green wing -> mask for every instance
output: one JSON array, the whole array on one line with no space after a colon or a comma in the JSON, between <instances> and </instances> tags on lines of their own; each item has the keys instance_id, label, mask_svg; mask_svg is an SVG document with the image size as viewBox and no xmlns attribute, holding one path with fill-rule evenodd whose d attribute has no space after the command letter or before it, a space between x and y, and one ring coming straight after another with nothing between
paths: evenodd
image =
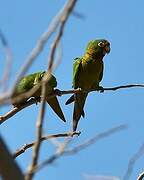
<instances>
[{"instance_id":1,"label":"green wing","mask_svg":"<svg viewBox=\"0 0 144 180\"><path fill-rule=\"evenodd\" d=\"M37 73L36 74L34 81L34 85L37 85L42 79L46 73L45 71ZM49 78L48 84L50 87L55 88L57 86L57 82L55 77L52 75L51 74L50 80Z\"/></svg>"},{"instance_id":2,"label":"green wing","mask_svg":"<svg viewBox=\"0 0 144 180\"><path fill-rule=\"evenodd\" d=\"M57 82L55 77L52 75L51 76L51 77L48 82L48 85L53 88L55 88L57 86Z\"/></svg>"},{"instance_id":3,"label":"green wing","mask_svg":"<svg viewBox=\"0 0 144 180\"><path fill-rule=\"evenodd\" d=\"M78 84L77 84L79 80L79 74L82 64L81 65L82 59L81 58L77 58L73 60L75 60L75 61L73 65L73 86L74 88L78 88Z\"/></svg>"},{"instance_id":4,"label":"green wing","mask_svg":"<svg viewBox=\"0 0 144 180\"><path fill-rule=\"evenodd\" d=\"M35 74L31 74L22 78L16 88L14 94L21 94L29 90L34 86L34 82L35 78L37 75L37 73L33 73Z\"/></svg>"},{"instance_id":5,"label":"green wing","mask_svg":"<svg viewBox=\"0 0 144 180\"><path fill-rule=\"evenodd\" d=\"M21 79L16 88L14 92L14 95L18 95L24 93L28 91L36 85L36 83L38 83L43 77L45 73L44 71L42 72L43 71L35 73L34 73L26 76L22 78Z\"/></svg>"}]
</instances>

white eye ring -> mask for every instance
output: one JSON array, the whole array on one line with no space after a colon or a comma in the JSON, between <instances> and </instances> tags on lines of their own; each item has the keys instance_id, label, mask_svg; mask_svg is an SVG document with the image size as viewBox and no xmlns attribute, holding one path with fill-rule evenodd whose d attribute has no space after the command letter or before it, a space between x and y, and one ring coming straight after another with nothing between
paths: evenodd
<instances>
[{"instance_id":1,"label":"white eye ring","mask_svg":"<svg viewBox=\"0 0 144 180\"><path fill-rule=\"evenodd\" d=\"M98 45L100 47L104 47L104 43L103 42L99 42Z\"/></svg>"}]
</instances>

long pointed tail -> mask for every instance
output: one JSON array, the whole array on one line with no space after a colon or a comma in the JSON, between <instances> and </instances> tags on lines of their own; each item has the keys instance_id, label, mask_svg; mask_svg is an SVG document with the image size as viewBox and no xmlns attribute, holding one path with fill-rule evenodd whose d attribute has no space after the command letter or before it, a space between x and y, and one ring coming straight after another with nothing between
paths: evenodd
<instances>
[{"instance_id":1,"label":"long pointed tail","mask_svg":"<svg viewBox=\"0 0 144 180\"><path fill-rule=\"evenodd\" d=\"M59 117L61 119L65 122L66 122L64 115L58 101L57 97L53 97L45 100L47 101L47 102L53 110Z\"/></svg>"},{"instance_id":2,"label":"long pointed tail","mask_svg":"<svg viewBox=\"0 0 144 180\"><path fill-rule=\"evenodd\" d=\"M85 117L84 116L84 110L83 110L87 95L89 94L87 93L79 93L81 94L76 94L75 97L74 109L73 116L73 131L76 131L78 124L79 121L81 116Z\"/></svg>"},{"instance_id":3,"label":"long pointed tail","mask_svg":"<svg viewBox=\"0 0 144 180\"><path fill-rule=\"evenodd\" d=\"M75 99L73 94L66 102L65 105L67 105L73 102L74 102Z\"/></svg>"}]
</instances>

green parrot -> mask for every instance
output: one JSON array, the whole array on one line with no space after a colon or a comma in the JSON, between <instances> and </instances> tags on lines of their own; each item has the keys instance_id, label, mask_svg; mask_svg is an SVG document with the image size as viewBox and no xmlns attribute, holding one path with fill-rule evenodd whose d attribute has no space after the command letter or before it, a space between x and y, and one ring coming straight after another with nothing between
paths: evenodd
<instances>
[{"instance_id":1,"label":"green parrot","mask_svg":"<svg viewBox=\"0 0 144 180\"><path fill-rule=\"evenodd\" d=\"M103 75L104 64L103 66L103 57L110 52L110 44L107 40L103 39L99 39L97 40L93 40L88 43L85 53L82 57L78 58L75 59L73 67L73 88L75 89L79 88L82 90L86 91L97 90L101 90L99 89L103 87L100 87L99 84L102 79ZM88 95L88 92L80 92L80 93L72 95L67 101L65 104L67 104L66 105L71 103L74 102L73 121L73 131L76 131L78 124L79 121L81 116L85 116L84 110L84 106L86 99Z\"/></svg>"},{"instance_id":2,"label":"green parrot","mask_svg":"<svg viewBox=\"0 0 144 180\"><path fill-rule=\"evenodd\" d=\"M13 105L18 107L19 106L22 104L26 103L26 101L30 98L34 97L36 99L40 98L41 94L41 86L32 96L24 98L19 101L17 101L13 98L15 97L22 94L27 92L35 86L41 81L44 76L46 72L44 70L43 72L39 72L32 74L29 75L22 78L15 89L12 96L11 101ZM57 85L57 83L56 79L52 74L51 77L47 83L46 86L46 100L49 105L50 105L53 110L64 122L66 121L63 113L59 104L57 97L55 96L51 98L48 98L48 97L52 92Z\"/></svg>"}]
</instances>

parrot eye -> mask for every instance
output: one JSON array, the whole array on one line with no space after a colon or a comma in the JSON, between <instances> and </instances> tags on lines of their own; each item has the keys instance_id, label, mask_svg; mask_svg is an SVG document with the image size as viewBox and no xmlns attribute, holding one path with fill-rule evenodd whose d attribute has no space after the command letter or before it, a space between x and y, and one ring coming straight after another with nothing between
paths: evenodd
<instances>
[{"instance_id":1,"label":"parrot eye","mask_svg":"<svg viewBox=\"0 0 144 180\"><path fill-rule=\"evenodd\" d=\"M106 45L102 42L99 42L98 45L100 47L104 47Z\"/></svg>"}]
</instances>

